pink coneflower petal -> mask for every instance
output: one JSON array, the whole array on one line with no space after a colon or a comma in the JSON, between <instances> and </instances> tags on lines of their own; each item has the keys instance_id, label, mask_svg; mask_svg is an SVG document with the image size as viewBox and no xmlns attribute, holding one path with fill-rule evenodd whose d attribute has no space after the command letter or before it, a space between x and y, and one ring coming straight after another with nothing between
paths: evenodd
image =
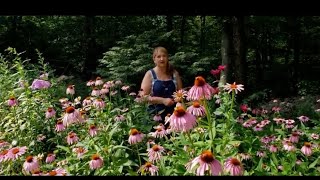
<instances>
[{"instance_id":1,"label":"pink coneflower petal","mask_svg":"<svg viewBox=\"0 0 320 180\"><path fill-rule=\"evenodd\" d=\"M23 169L27 172L31 173L35 172L39 170L39 164L37 160L37 159L32 156L28 156L26 159L26 160L23 164Z\"/></svg>"},{"instance_id":2,"label":"pink coneflower petal","mask_svg":"<svg viewBox=\"0 0 320 180\"><path fill-rule=\"evenodd\" d=\"M130 135L128 140L129 144L134 144L138 143L142 141L144 137L144 134L138 131L137 129L133 128L130 130Z\"/></svg>"},{"instance_id":3,"label":"pink coneflower petal","mask_svg":"<svg viewBox=\"0 0 320 180\"><path fill-rule=\"evenodd\" d=\"M243 168L241 162L236 158L228 158L224 165L224 169L228 172L233 176L238 176L243 175Z\"/></svg>"},{"instance_id":4,"label":"pink coneflower petal","mask_svg":"<svg viewBox=\"0 0 320 180\"><path fill-rule=\"evenodd\" d=\"M99 155L95 154L93 154L91 159L92 159L89 163L90 169L97 169L101 168L104 164L104 163L102 159Z\"/></svg>"},{"instance_id":5,"label":"pink coneflower petal","mask_svg":"<svg viewBox=\"0 0 320 180\"><path fill-rule=\"evenodd\" d=\"M194 172L196 175L201 176L205 175L205 173L209 173L209 175L220 175L218 174L222 173L222 167L219 161L214 158L212 152L208 150L204 150L201 155L195 158L191 161L186 164L186 167L187 171L192 172Z\"/></svg>"}]
</instances>

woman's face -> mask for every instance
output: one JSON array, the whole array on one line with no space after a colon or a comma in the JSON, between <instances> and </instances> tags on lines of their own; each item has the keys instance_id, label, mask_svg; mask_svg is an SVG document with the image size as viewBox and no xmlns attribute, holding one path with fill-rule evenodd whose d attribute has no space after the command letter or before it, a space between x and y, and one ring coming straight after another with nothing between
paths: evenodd
<instances>
[{"instance_id":1,"label":"woman's face","mask_svg":"<svg viewBox=\"0 0 320 180\"><path fill-rule=\"evenodd\" d=\"M157 51L155 54L153 59L156 66L162 67L166 67L168 62L168 57L167 53L166 53L162 51Z\"/></svg>"}]
</instances>

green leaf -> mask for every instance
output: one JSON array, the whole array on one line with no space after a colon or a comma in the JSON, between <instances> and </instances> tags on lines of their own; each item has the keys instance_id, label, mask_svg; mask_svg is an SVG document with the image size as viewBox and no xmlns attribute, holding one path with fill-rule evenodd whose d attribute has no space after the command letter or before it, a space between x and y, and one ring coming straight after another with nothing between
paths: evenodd
<instances>
[{"instance_id":1,"label":"green leaf","mask_svg":"<svg viewBox=\"0 0 320 180\"><path fill-rule=\"evenodd\" d=\"M216 121L213 121L212 126L212 138L214 139L216 135L216 129L215 124L216 126Z\"/></svg>"},{"instance_id":2,"label":"green leaf","mask_svg":"<svg viewBox=\"0 0 320 180\"><path fill-rule=\"evenodd\" d=\"M276 158L274 153L272 153L271 157L274 163L277 165L279 164L277 158Z\"/></svg>"},{"instance_id":3,"label":"green leaf","mask_svg":"<svg viewBox=\"0 0 320 180\"><path fill-rule=\"evenodd\" d=\"M218 109L214 112L215 115L219 116L224 113Z\"/></svg>"},{"instance_id":4,"label":"green leaf","mask_svg":"<svg viewBox=\"0 0 320 180\"><path fill-rule=\"evenodd\" d=\"M314 168L316 166L319 159L318 157L316 160L309 165L309 168Z\"/></svg>"},{"instance_id":5,"label":"green leaf","mask_svg":"<svg viewBox=\"0 0 320 180\"><path fill-rule=\"evenodd\" d=\"M69 153L70 153L70 149L67 147L59 145L56 146L56 147L65 151Z\"/></svg>"},{"instance_id":6,"label":"green leaf","mask_svg":"<svg viewBox=\"0 0 320 180\"><path fill-rule=\"evenodd\" d=\"M255 170L260 171L262 171L263 158L261 158L256 168L255 169Z\"/></svg>"}]
</instances>

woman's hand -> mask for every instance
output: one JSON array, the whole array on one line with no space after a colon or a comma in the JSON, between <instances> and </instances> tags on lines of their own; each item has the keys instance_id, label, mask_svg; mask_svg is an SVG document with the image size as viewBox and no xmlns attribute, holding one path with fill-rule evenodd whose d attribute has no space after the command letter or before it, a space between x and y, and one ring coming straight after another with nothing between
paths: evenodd
<instances>
[{"instance_id":1,"label":"woman's hand","mask_svg":"<svg viewBox=\"0 0 320 180\"><path fill-rule=\"evenodd\" d=\"M172 106L174 104L174 100L171 98L163 98L163 104L166 106Z\"/></svg>"}]
</instances>

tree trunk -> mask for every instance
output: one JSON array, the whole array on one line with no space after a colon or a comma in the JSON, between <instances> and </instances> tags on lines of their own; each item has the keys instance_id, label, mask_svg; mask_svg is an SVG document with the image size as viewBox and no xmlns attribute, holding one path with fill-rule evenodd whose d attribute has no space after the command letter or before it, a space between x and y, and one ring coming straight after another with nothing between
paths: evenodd
<instances>
[{"instance_id":1,"label":"tree trunk","mask_svg":"<svg viewBox=\"0 0 320 180\"><path fill-rule=\"evenodd\" d=\"M232 33L233 35L231 24L231 18L229 17L223 17L222 20L222 30L221 47L221 51L222 65L224 65L226 66L225 70L221 72L219 84L219 87L225 86L226 82L230 82L232 69L231 61L232 43Z\"/></svg>"},{"instance_id":2,"label":"tree trunk","mask_svg":"<svg viewBox=\"0 0 320 180\"><path fill-rule=\"evenodd\" d=\"M234 70L235 76L235 80L237 84L246 84L246 36L244 28L245 28L244 17L240 16L242 17L233 17L233 40L234 50L234 54L235 72Z\"/></svg>"},{"instance_id":3,"label":"tree trunk","mask_svg":"<svg viewBox=\"0 0 320 180\"><path fill-rule=\"evenodd\" d=\"M96 70L97 62L96 51L96 43L94 35L94 23L95 17L93 16L87 16L85 17L84 32L84 37L86 42L85 45L85 56L84 73L83 71L84 78L89 79L90 77L90 79L94 78L94 73Z\"/></svg>"}]
</instances>

